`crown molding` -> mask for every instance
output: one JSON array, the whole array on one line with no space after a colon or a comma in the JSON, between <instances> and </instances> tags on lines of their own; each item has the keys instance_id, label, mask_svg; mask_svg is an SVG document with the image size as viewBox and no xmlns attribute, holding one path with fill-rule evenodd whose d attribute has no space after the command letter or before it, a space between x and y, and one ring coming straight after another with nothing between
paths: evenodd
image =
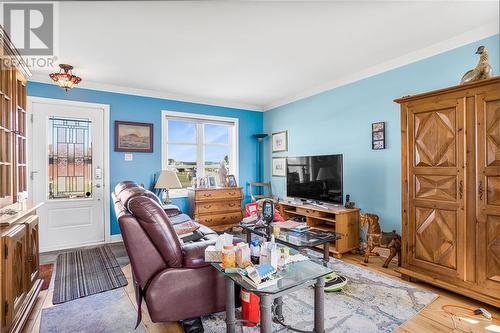
<instances>
[{"instance_id":1,"label":"crown molding","mask_svg":"<svg viewBox=\"0 0 500 333\"><path fill-rule=\"evenodd\" d=\"M85 89L109 92L132 95L164 99L215 106L233 108L259 112L264 112L261 106L243 103L231 102L223 100L184 95L161 91L128 87L110 84L88 81L82 80L78 87L72 89ZM53 84L55 83L46 75L37 73L32 75L29 79L30 81L42 83Z\"/></svg>"},{"instance_id":2,"label":"crown molding","mask_svg":"<svg viewBox=\"0 0 500 333\"><path fill-rule=\"evenodd\" d=\"M269 104L262 106L263 111L268 111L293 102L325 92L384 72L428 58L433 56L477 41L498 34L500 29L498 21L493 21L478 28L437 43L419 50L407 54L402 56L338 79L317 86L275 101Z\"/></svg>"}]
</instances>

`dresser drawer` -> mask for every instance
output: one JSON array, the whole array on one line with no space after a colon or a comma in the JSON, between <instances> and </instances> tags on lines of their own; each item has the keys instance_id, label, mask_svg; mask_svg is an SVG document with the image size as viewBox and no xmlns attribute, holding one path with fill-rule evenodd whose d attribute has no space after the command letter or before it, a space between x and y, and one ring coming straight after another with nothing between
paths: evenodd
<instances>
[{"instance_id":1,"label":"dresser drawer","mask_svg":"<svg viewBox=\"0 0 500 333\"><path fill-rule=\"evenodd\" d=\"M195 198L196 201L203 201L220 200L242 199L242 194L240 189L218 189L216 190L202 190L196 191Z\"/></svg>"},{"instance_id":2,"label":"dresser drawer","mask_svg":"<svg viewBox=\"0 0 500 333\"><path fill-rule=\"evenodd\" d=\"M329 214L328 213L321 211L316 210L303 207L297 207L296 211L297 211L298 214L315 217L325 217Z\"/></svg>"},{"instance_id":3,"label":"dresser drawer","mask_svg":"<svg viewBox=\"0 0 500 333\"><path fill-rule=\"evenodd\" d=\"M241 212L242 208L241 204L241 200L233 200L231 201L203 202L199 202L196 206L196 214L223 213L235 211Z\"/></svg>"},{"instance_id":4,"label":"dresser drawer","mask_svg":"<svg viewBox=\"0 0 500 333\"><path fill-rule=\"evenodd\" d=\"M209 227L214 226L225 224L233 224L241 222L242 218L242 214L240 210L239 212L226 213L222 214L214 214L202 216L198 216L194 219L199 223Z\"/></svg>"}]
</instances>

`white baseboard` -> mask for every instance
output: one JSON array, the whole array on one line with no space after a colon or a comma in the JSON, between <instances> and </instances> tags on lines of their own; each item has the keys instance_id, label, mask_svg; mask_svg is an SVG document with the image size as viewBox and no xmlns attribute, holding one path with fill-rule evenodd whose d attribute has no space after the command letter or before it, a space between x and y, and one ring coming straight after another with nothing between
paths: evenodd
<instances>
[{"instance_id":1,"label":"white baseboard","mask_svg":"<svg viewBox=\"0 0 500 333\"><path fill-rule=\"evenodd\" d=\"M116 235L111 235L109 240L109 244L110 243L122 242L123 240L122 235L120 234L114 234Z\"/></svg>"}]
</instances>

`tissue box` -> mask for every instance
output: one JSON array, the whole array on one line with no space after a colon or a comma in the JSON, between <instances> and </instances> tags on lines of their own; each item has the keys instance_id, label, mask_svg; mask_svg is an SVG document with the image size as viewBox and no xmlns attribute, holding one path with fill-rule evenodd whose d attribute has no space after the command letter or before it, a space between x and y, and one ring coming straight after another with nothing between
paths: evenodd
<instances>
[{"instance_id":1,"label":"tissue box","mask_svg":"<svg viewBox=\"0 0 500 333\"><path fill-rule=\"evenodd\" d=\"M205 261L206 262L222 262L222 251L216 250L216 247L213 245L209 246L205 249L204 257Z\"/></svg>"}]
</instances>

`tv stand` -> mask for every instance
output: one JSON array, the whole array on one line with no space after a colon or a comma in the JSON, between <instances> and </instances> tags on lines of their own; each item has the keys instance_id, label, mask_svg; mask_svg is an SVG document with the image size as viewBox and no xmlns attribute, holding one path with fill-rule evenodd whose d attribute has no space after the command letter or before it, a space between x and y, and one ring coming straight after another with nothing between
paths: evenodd
<instances>
[{"instance_id":1,"label":"tv stand","mask_svg":"<svg viewBox=\"0 0 500 333\"><path fill-rule=\"evenodd\" d=\"M341 206L327 206L314 203L301 204L290 202L280 202L280 214L286 219L290 219L294 217L305 217L307 225L313 228L328 232L335 232L343 236L341 239L330 245L330 252L338 258L342 258L342 254L349 252L356 253L359 246L359 208L345 208Z\"/></svg>"}]
</instances>

